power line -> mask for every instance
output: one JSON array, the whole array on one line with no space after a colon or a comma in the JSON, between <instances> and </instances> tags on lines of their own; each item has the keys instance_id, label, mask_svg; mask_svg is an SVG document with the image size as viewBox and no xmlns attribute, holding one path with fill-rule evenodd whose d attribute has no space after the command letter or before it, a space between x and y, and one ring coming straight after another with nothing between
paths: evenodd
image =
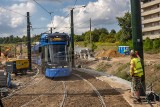
<instances>
[{"instance_id":1,"label":"power line","mask_svg":"<svg viewBox=\"0 0 160 107\"><path fill-rule=\"evenodd\" d=\"M74 7L75 7L77 0L75 0Z\"/></svg>"},{"instance_id":2,"label":"power line","mask_svg":"<svg viewBox=\"0 0 160 107\"><path fill-rule=\"evenodd\" d=\"M56 27L55 28L55 29L59 27L70 14L71 13L67 14L62 22ZM75 0L75 2L73 8L74 8L77 2L77 0Z\"/></svg>"},{"instance_id":3,"label":"power line","mask_svg":"<svg viewBox=\"0 0 160 107\"><path fill-rule=\"evenodd\" d=\"M65 20L70 14L71 13L67 14L62 22L56 27L55 28L55 29L59 27Z\"/></svg>"},{"instance_id":4,"label":"power line","mask_svg":"<svg viewBox=\"0 0 160 107\"><path fill-rule=\"evenodd\" d=\"M34 2L38 4L41 8L51 15L53 12L50 12L47 10L40 4L35 0L33 0Z\"/></svg>"},{"instance_id":5,"label":"power line","mask_svg":"<svg viewBox=\"0 0 160 107\"><path fill-rule=\"evenodd\" d=\"M27 16L17 12L6 8L1 6L1 8L2 8L9 11L13 12L22 16L27 17Z\"/></svg>"},{"instance_id":6,"label":"power line","mask_svg":"<svg viewBox=\"0 0 160 107\"><path fill-rule=\"evenodd\" d=\"M75 25L75 27L79 26L80 25L87 24L85 23L90 21L88 20L85 21L79 24Z\"/></svg>"}]
</instances>

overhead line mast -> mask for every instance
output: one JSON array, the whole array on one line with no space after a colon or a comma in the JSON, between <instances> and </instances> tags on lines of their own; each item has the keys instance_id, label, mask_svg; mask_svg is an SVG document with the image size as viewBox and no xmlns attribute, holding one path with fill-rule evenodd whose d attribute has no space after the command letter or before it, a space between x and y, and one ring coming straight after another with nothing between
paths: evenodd
<instances>
[{"instance_id":1,"label":"overhead line mast","mask_svg":"<svg viewBox=\"0 0 160 107\"><path fill-rule=\"evenodd\" d=\"M131 20L132 24L132 32L133 46L135 51L138 51L139 55L141 59L143 70L144 74L142 78L142 85L143 87L140 93L141 95L145 95L146 88L145 85L145 77L144 64L143 49L143 43L142 34L141 15L141 3L140 5L141 0L131 0L131 8L132 22ZM146 0L142 0L144 1Z\"/></svg>"}]
</instances>

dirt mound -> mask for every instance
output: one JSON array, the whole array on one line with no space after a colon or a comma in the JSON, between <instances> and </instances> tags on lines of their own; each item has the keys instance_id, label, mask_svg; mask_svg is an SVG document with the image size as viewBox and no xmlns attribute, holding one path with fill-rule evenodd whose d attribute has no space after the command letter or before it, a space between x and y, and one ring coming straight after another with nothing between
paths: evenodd
<instances>
[{"instance_id":1,"label":"dirt mound","mask_svg":"<svg viewBox=\"0 0 160 107\"><path fill-rule=\"evenodd\" d=\"M108 50L104 50L100 52L95 55L96 58L109 57L120 57L122 55L115 50L110 50L112 49Z\"/></svg>"}]
</instances>

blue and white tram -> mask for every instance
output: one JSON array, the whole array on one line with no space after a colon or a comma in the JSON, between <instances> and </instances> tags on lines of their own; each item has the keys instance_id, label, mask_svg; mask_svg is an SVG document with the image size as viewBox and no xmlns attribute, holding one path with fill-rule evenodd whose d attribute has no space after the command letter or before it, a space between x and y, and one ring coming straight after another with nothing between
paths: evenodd
<instances>
[{"instance_id":1,"label":"blue and white tram","mask_svg":"<svg viewBox=\"0 0 160 107\"><path fill-rule=\"evenodd\" d=\"M41 56L41 64L42 69L44 72L46 77L50 77L51 78L56 77L60 77L69 76L71 73L71 64L69 52L69 36L65 33L55 33L51 34L42 34L40 40L40 51L39 49Z\"/></svg>"}]
</instances>

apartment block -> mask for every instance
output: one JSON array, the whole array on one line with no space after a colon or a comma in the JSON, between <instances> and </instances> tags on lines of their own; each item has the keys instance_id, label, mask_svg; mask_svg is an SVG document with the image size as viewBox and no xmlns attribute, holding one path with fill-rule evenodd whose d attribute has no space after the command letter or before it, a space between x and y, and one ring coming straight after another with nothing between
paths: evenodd
<instances>
[{"instance_id":1,"label":"apartment block","mask_svg":"<svg viewBox=\"0 0 160 107\"><path fill-rule=\"evenodd\" d=\"M153 39L160 38L160 0L142 0L145 1L141 3L141 8L142 24L142 29L143 39L147 38L145 37L150 37L148 38Z\"/></svg>"}]
</instances>

